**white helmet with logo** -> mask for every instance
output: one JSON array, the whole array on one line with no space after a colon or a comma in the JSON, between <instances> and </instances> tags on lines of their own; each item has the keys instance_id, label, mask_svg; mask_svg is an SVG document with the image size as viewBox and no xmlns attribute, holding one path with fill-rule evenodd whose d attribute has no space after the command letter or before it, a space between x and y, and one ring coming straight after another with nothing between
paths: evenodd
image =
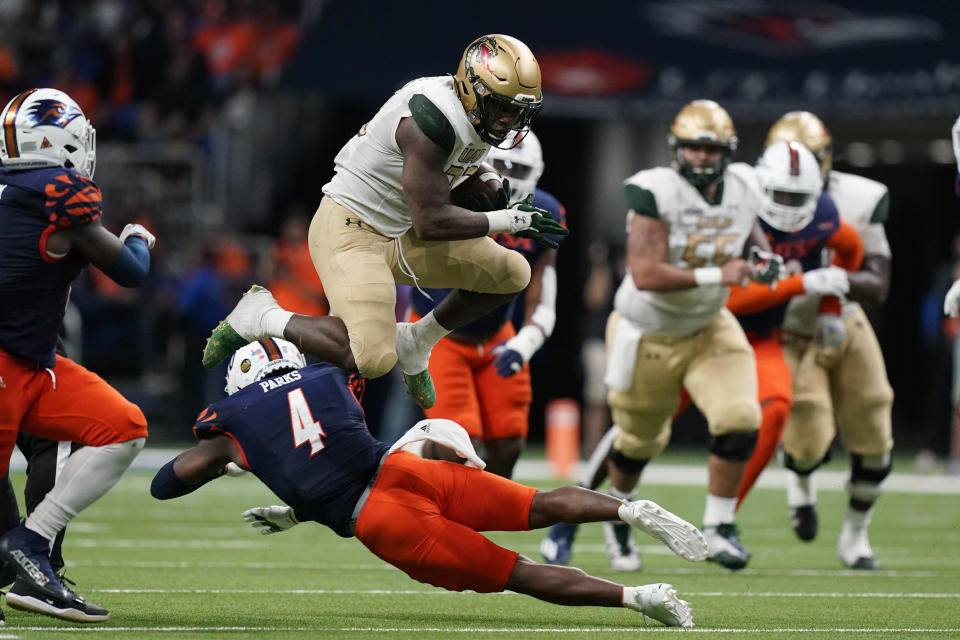
<instances>
[{"instance_id":1,"label":"white helmet with logo","mask_svg":"<svg viewBox=\"0 0 960 640\"><path fill-rule=\"evenodd\" d=\"M492 147L487 155L487 159L500 174L509 180L511 202L519 200L534 192L538 182L544 171L544 164L541 145L534 132L530 131L525 134L517 134L519 141L514 147L507 149Z\"/></svg>"},{"instance_id":2,"label":"white helmet with logo","mask_svg":"<svg viewBox=\"0 0 960 640\"><path fill-rule=\"evenodd\" d=\"M75 101L62 91L49 88L27 90L14 97L6 106L0 116L3 132L0 138L0 162L9 169L25 169L62 166L75 169L88 178L93 178L96 159L96 131Z\"/></svg>"},{"instance_id":3,"label":"white helmet with logo","mask_svg":"<svg viewBox=\"0 0 960 640\"><path fill-rule=\"evenodd\" d=\"M306 366L305 357L296 346L285 340L277 338L266 338L250 343L234 352L228 364L225 391L230 395L254 382L259 381L281 370L295 370Z\"/></svg>"},{"instance_id":4,"label":"white helmet with logo","mask_svg":"<svg viewBox=\"0 0 960 640\"><path fill-rule=\"evenodd\" d=\"M787 232L797 231L809 224L814 217L818 199L823 186L819 163L813 153L800 142L777 141L767 147L756 166L765 206L759 215L762 219L776 229Z\"/></svg>"}]
</instances>

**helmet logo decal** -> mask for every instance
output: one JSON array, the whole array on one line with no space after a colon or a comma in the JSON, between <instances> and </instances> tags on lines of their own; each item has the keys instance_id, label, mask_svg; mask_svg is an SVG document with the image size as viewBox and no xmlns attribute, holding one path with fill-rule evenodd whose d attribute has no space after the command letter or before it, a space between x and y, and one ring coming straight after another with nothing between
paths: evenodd
<instances>
[{"instance_id":1,"label":"helmet logo decal","mask_svg":"<svg viewBox=\"0 0 960 640\"><path fill-rule=\"evenodd\" d=\"M81 115L81 111L76 107L68 106L59 100L51 99L42 99L31 105L25 116L33 121L33 126L39 126L46 125L64 128L73 120Z\"/></svg>"},{"instance_id":2,"label":"helmet logo decal","mask_svg":"<svg viewBox=\"0 0 960 640\"><path fill-rule=\"evenodd\" d=\"M240 366L240 370L244 373L247 373L250 369L252 365L251 366L251 361L249 359L245 359L241 362Z\"/></svg>"},{"instance_id":3,"label":"helmet logo decal","mask_svg":"<svg viewBox=\"0 0 960 640\"><path fill-rule=\"evenodd\" d=\"M480 61L489 74L494 75L494 72L490 65L490 59L498 54L495 51L491 52L490 48L485 44L480 46L479 55Z\"/></svg>"}]
</instances>

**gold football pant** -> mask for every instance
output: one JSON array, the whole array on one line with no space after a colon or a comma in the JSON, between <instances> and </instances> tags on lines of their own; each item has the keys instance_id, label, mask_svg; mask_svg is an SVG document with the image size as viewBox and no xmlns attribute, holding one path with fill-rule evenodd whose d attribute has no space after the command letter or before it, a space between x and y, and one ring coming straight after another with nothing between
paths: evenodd
<instances>
[{"instance_id":1,"label":"gold football pant","mask_svg":"<svg viewBox=\"0 0 960 640\"><path fill-rule=\"evenodd\" d=\"M801 469L813 466L825 456L839 427L841 441L850 453L865 456L883 455L893 449L891 415L893 391L888 381L881 351L872 327L862 309L858 308L844 320L848 339L841 351L828 361L817 357L819 351L811 338L785 332L783 341L784 353L793 375L794 400L782 440L785 452L793 458Z\"/></svg>"},{"instance_id":2,"label":"gold football pant","mask_svg":"<svg viewBox=\"0 0 960 640\"><path fill-rule=\"evenodd\" d=\"M626 391L611 389L607 396L614 422L621 427L613 448L631 459L650 459L660 453L669 441L673 416L679 404L681 389L685 388L705 417L711 434L715 436L727 433L757 431L761 420L754 353L737 321L728 310L723 309L709 325L693 335L681 337L663 337L643 335L640 339L631 388ZM612 346L617 324L621 319L617 312L612 312L607 327L607 347Z\"/></svg>"},{"instance_id":3,"label":"gold football pant","mask_svg":"<svg viewBox=\"0 0 960 640\"><path fill-rule=\"evenodd\" d=\"M397 239L384 236L330 197L325 195L311 223L308 237L311 256L329 302L331 314L340 318L347 327L353 355L360 374L367 378L379 377L392 369L396 362L396 283L426 287L458 288L483 293L518 293L528 284L531 271L526 259L519 253L501 246L488 237L456 241L421 241L412 230Z\"/></svg>"}]
</instances>

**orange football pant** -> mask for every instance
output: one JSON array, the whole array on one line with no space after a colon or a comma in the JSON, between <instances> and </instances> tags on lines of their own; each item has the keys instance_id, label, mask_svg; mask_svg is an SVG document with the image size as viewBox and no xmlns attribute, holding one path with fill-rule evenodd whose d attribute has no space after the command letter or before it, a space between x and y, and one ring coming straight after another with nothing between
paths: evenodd
<instances>
[{"instance_id":1,"label":"orange football pant","mask_svg":"<svg viewBox=\"0 0 960 640\"><path fill-rule=\"evenodd\" d=\"M424 411L428 418L446 418L459 423L472 438L487 440L516 437L526 438L529 425L529 412L532 399L531 380L528 363L518 372L507 378L499 377L493 363L497 355L491 352L498 345L516 335L513 325L508 320L493 337L480 344L464 344L448 336L439 341L432 350L428 367L435 386L437 401L433 407ZM416 322L421 317L411 310L409 322Z\"/></svg>"},{"instance_id":2,"label":"orange football pant","mask_svg":"<svg viewBox=\"0 0 960 640\"><path fill-rule=\"evenodd\" d=\"M746 332L747 337L755 352L757 367L762 420L755 449L748 463L738 491L738 508L774 455L782 437L792 402L792 377L781 347L781 331L768 335L762 335Z\"/></svg>"},{"instance_id":3,"label":"orange football pant","mask_svg":"<svg viewBox=\"0 0 960 640\"><path fill-rule=\"evenodd\" d=\"M19 430L51 440L79 442L89 446L104 446L147 436L147 423L142 411L97 375L67 358L58 355L54 368L37 370L34 365L0 350L0 476L7 474L10 458Z\"/></svg>"},{"instance_id":4,"label":"orange football pant","mask_svg":"<svg viewBox=\"0 0 960 640\"><path fill-rule=\"evenodd\" d=\"M496 475L451 462L423 459L409 452L397 451L386 458L355 526L355 536L376 555L418 581L454 591L471 590L482 593L503 591L517 561L518 553L496 545L477 531L529 531L529 511L536 490Z\"/></svg>"}]
</instances>

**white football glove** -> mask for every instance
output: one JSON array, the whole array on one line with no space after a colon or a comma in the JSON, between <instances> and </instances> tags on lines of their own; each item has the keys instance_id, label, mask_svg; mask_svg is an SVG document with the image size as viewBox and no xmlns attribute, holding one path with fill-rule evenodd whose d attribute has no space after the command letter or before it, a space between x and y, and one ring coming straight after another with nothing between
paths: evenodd
<instances>
[{"instance_id":1,"label":"white football glove","mask_svg":"<svg viewBox=\"0 0 960 640\"><path fill-rule=\"evenodd\" d=\"M960 117L959 115L952 128L951 134L953 149L957 164L958 172L960 172Z\"/></svg>"},{"instance_id":2,"label":"white football glove","mask_svg":"<svg viewBox=\"0 0 960 640\"><path fill-rule=\"evenodd\" d=\"M957 279L952 285L945 296L943 308L944 308L944 314L953 317L957 317L960 310L960 279Z\"/></svg>"},{"instance_id":3,"label":"white football glove","mask_svg":"<svg viewBox=\"0 0 960 640\"><path fill-rule=\"evenodd\" d=\"M813 294L828 295L843 297L849 292L849 280L846 270L835 266L831 266L808 271L803 274L803 283L805 292Z\"/></svg>"},{"instance_id":4,"label":"white football glove","mask_svg":"<svg viewBox=\"0 0 960 640\"><path fill-rule=\"evenodd\" d=\"M156 238L153 234L140 224L127 224L122 231L119 237L122 244L131 236L138 236L143 238L147 243L148 249L151 250L154 248L156 242Z\"/></svg>"},{"instance_id":5,"label":"white football glove","mask_svg":"<svg viewBox=\"0 0 960 640\"><path fill-rule=\"evenodd\" d=\"M299 523L294 514L294 510L289 506L274 505L265 507L257 507L246 510L242 514L245 521L255 528L261 528L261 534L266 535L285 531Z\"/></svg>"}]
</instances>

